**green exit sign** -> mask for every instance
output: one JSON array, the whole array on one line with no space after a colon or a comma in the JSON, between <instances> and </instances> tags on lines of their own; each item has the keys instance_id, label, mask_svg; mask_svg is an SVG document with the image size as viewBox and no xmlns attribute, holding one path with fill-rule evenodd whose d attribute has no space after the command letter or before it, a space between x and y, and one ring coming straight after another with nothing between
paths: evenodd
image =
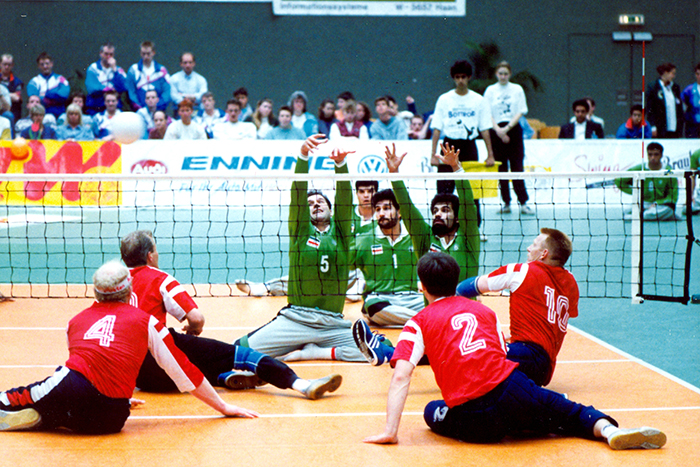
<instances>
[{"instance_id":1,"label":"green exit sign","mask_svg":"<svg viewBox=\"0 0 700 467\"><path fill-rule=\"evenodd\" d=\"M644 25L645 21L644 16L640 14L624 14L619 16L619 25Z\"/></svg>"}]
</instances>

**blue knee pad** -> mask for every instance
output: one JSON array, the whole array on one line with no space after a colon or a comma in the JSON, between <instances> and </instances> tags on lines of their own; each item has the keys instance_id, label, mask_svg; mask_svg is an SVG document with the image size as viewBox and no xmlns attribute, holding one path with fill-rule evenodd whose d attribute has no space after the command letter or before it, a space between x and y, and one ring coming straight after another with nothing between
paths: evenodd
<instances>
[{"instance_id":1,"label":"blue knee pad","mask_svg":"<svg viewBox=\"0 0 700 467\"><path fill-rule=\"evenodd\" d=\"M255 373L257 372L257 367L260 361L265 355L248 347L236 346L235 350L234 369L249 371Z\"/></svg>"},{"instance_id":2,"label":"blue knee pad","mask_svg":"<svg viewBox=\"0 0 700 467\"><path fill-rule=\"evenodd\" d=\"M437 431L436 428L439 424L443 422L446 416L449 409L444 400L434 400L427 404L424 410L424 419L426 423L433 431Z\"/></svg>"}]
</instances>

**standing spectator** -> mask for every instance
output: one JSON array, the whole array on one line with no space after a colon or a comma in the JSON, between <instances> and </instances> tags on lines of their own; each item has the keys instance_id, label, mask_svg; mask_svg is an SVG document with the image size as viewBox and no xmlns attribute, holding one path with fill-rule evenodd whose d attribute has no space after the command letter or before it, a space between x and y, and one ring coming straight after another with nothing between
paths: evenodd
<instances>
[{"instance_id":1,"label":"standing spectator","mask_svg":"<svg viewBox=\"0 0 700 467\"><path fill-rule=\"evenodd\" d=\"M639 139L643 137L649 140L652 136L652 132L648 123L643 118L643 107L639 104L631 106L630 114L630 118L618 128L616 135L616 139Z\"/></svg>"},{"instance_id":2,"label":"standing spectator","mask_svg":"<svg viewBox=\"0 0 700 467\"><path fill-rule=\"evenodd\" d=\"M194 105L192 101L186 98L178 104L178 114L180 118L169 125L164 136L164 139L174 139L191 140L208 139L204 130L198 123L192 121L192 117L194 109Z\"/></svg>"},{"instance_id":3,"label":"standing spectator","mask_svg":"<svg viewBox=\"0 0 700 467\"><path fill-rule=\"evenodd\" d=\"M332 125L338 121L335 117L335 106L332 100L328 99L324 99L321 103L319 107L318 114L318 133L322 134L326 137L328 137L330 133L330 129Z\"/></svg>"},{"instance_id":4,"label":"standing spectator","mask_svg":"<svg viewBox=\"0 0 700 467\"><path fill-rule=\"evenodd\" d=\"M227 103L226 112L228 116L228 120L217 123L214 127L213 132L214 139L233 140L252 139L256 139L256 128L252 123L239 121L241 106L239 102L234 99L230 99Z\"/></svg>"},{"instance_id":5,"label":"standing spectator","mask_svg":"<svg viewBox=\"0 0 700 467\"><path fill-rule=\"evenodd\" d=\"M287 106L282 106L278 112L279 122L278 126L275 127L270 130L264 138L268 140L302 140L306 138L304 131L292 125L292 109Z\"/></svg>"},{"instance_id":6,"label":"standing spectator","mask_svg":"<svg viewBox=\"0 0 700 467\"><path fill-rule=\"evenodd\" d=\"M207 92L202 95L201 102L201 108L197 114L196 121L202 125L209 139L213 138L213 128L215 124L227 118L225 112L218 108L216 108L216 104L213 93Z\"/></svg>"},{"instance_id":7,"label":"standing spectator","mask_svg":"<svg viewBox=\"0 0 700 467\"><path fill-rule=\"evenodd\" d=\"M503 61L496 67L496 75L498 82L488 87L483 96L491 105L493 127L490 131L491 140L494 154L497 161L501 162L498 172L524 172L524 152L523 131L519 123L521 116L527 114L528 110L524 91L520 85L509 82L512 70L508 62ZM529 199L524 180L513 180L513 187L519 202L521 214L533 215L534 211L526 204ZM501 179L500 184L501 194L504 205L501 209L501 213L511 213L510 203L511 199L509 179Z\"/></svg>"},{"instance_id":8,"label":"standing spectator","mask_svg":"<svg viewBox=\"0 0 700 467\"><path fill-rule=\"evenodd\" d=\"M403 121L394 116L395 112L390 105L391 98L386 96L382 96L375 99L375 109L379 119L373 123L370 129L370 135L372 139L387 140L408 140L407 128Z\"/></svg>"},{"instance_id":9,"label":"standing spectator","mask_svg":"<svg viewBox=\"0 0 700 467\"><path fill-rule=\"evenodd\" d=\"M140 108L146 106L145 97L146 92L150 90L155 90L158 94L159 98L158 109L166 111L171 101L171 94L170 77L166 68L153 59L156 53L155 45L150 41L143 41L140 46L140 52L141 60L130 67L127 76L127 87L132 106L135 110Z\"/></svg>"},{"instance_id":10,"label":"standing spectator","mask_svg":"<svg viewBox=\"0 0 700 467\"><path fill-rule=\"evenodd\" d=\"M242 121L246 121L247 118L252 115L253 111L249 103L249 98L247 89L244 86L235 90L233 94L233 98L239 101L241 108L241 113L238 119Z\"/></svg>"},{"instance_id":11,"label":"standing spectator","mask_svg":"<svg viewBox=\"0 0 700 467\"><path fill-rule=\"evenodd\" d=\"M346 100L342 109L342 119L336 122L332 125L330 130L329 139L337 139L343 137L348 137L357 138L361 140L365 140L369 139L369 133L363 121L357 119L357 112L359 107L353 100Z\"/></svg>"},{"instance_id":12,"label":"standing spectator","mask_svg":"<svg viewBox=\"0 0 700 467\"><path fill-rule=\"evenodd\" d=\"M694 71L696 82L686 87L683 91L681 97L685 111L685 134L686 138L700 138L700 62L695 67Z\"/></svg>"},{"instance_id":13,"label":"standing spectator","mask_svg":"<svg viewBox=\"0 0 700 467\"><path fill-rule=\"evenodd\" d=\"M105 111L94 116L93 121L93 132L97 140L110 141L113 139L111 128L111 119L116 115L122 111L118 109L118 101L119 99L117 91L108 91L104 93Z\"/></svg>"},{"instance_id":14,"label":"standing spectator","mask_svg":"<svg viewBox=\"0 0 700 467\"><path fill-rule=\"evenodd\" d=\"M357 103L357 112L356 119L362 123L366 127L368 132L369 132L373 123L373 116L372 112L367 103L361 101Z\"/></svg>"},{"instance_id":15,"label":"standing spectator","mask_svg":"<svg viewBox=\"0 0 700 467\"><path fill-rule=\"evenodd\" d=\"M599 124L587 119L589 109L589 105L587 99L580 99L573 102L572 109L574 112L575 119L574 123L568 123L560 127L559 139L571 139L582 140L587 139L604 138L604 130Z\"/></svg>"},{"instance_id":16,"label":"standing spectator","mask_svg":"<svg viewBox=\"0 0 700 467\"><path fill-rule=\"evenodd\" d=\"M308 137L318 133L318 123L316 117L308 111L307 113L308 100L306 94L302 91L295 91L290 97L287 105L293 110L292 121L293 126L304 131L305 135Z\"/></svg>"},{"instance_id":17,"label":"standing spectator","mask_svg":"<svg viewBox=\"0 0 700 467\"><path fill-rule=\"evenodd\" d=\"M144 120L145 136L153 129L154 125L153 117L155 112L158 110L158 104L160 99L156 90L150 90L145 92L145 106L140 108L135 112Z\"/></svg>"},{"instance_id":18,"label":"standing spectator","mask_svg":"<svg viewBox=\"0 0 700 467\"><path fill-rule=\"evenodd\" d=\"M153 119L154 123L154 127L149 131L148 139L164 139L165 134L169 125L169 117L167 117L164 111L159 110L154 113Z\"/></svg>"},{"instance_id":19,"label":"standing spectator","mask_svg":"<svg viewBox=\"0 0 700 467\"><path fill-rule=\"evenodd\" d=\"M15 123L15 133L18 134L24 130L32 125L31 112L31 108L41 103L39 96L29 96L27 100L26 109L27 107L27 117L23 118L19 120ZM46 114L44 117L43 124L46 126L50 126L55 129L56 125L56 118L50 114Z\"/></svg>"},{"instance_id":20,"label":"standing spectator","mask_svg":"<svg viewBox=\"0 0 700 467\"><path fill-rule=\"evenodd\" d=\"M172 101L178 106L184 99L188 99L194 103L195 110L199 110L202 97L208 90L208 84L206 79L201 75L194 71L195 65L195 56L190 52L184 52L180 58L180 65L182 70L174 74L170 80Z\"/></svg>"},{"instance_id":21,"label":"standing spectator","mask_svg":"<svg viewBox=\"0 0 700 467\"><path fill-rule=\"evenodd\" d=\"M91 141L95 139L95 137L89 125L85 125L82 120L82 109L76 104L73 103L68 105L66 112L65 122L57 126L56 134L58 140Z\"/></svg>"},{"instance_id":22,"label":"standing spectator","mask_svg":"<svg viewBox=\"0 0 700 467\"><path fill-rule=\"evenodd\" d=\"M82 91L78 90L72 92L69 96L67 103L69 107L72 104L76 104L81 110L81 117L82 125L87 125L85 126L91 127L93 122L92 116L84 114L85 95ZM57 118L57 126L65 124L66 120L66 112Z\"/></svg>"},{"instance_id":23,"label":"standing spectator","mask_svg":"<svg viewBox=\"0 0 700 467\"><path fill-rule=\"evenodd\" d=\"M269 98L264 98L257 103L256 109L251 116L244 121L251 122L256 126L258 139L265 139L267 135L273 128L279 124L278 120L275 117L273 111L273 101Z\"/></svg>"},{"instance_id":24,"label":"standing spectator","mask_svg":"<svg viewBox=\"0 0 700 467\"><path fill-rule=\"evenodd\" d=\"M652 129L652 136L655 138L680 138L682 134L683 112L681 97L681 93L679 85L673 82L676 76L676 66L670 63L665 63L657 67L657 71L659 75L659 79L649 85L646 95L646 117L651 125Z\"/></svg>"},{"instance_id":25,"label":"standing spectator","mask_svg":"<svg viewBox=\"0 0 700 467\"><path fill-rule=\"evenodd\" d=\"M11 111L13 114L15 123L21 119L22 106L22 98L21 94L23 89L23 82L13 74L14 63L13 56L9 54L3 54L0 58L0 84L4 84L10 93L11 99Z\"/></svg>"},{"instance_id":26,"label":"standing spectator","mask_svg":"<svg viewBox=\"0 0 700 467\"><path fill-rule=\"evenodd\" d=\"M38 95L41 99L41 103L45 108L47 113L51 114L55 117L60 116L65 110L65 104L70 92L70 87L66 78L53 72L54 61L47 52L42 52L37 58L36 62L40 71L40 74L31 79L27 87L27 92L28 96Z\"/></svg>"},{"instance_id":27,"label":"standing spectator","mask_svg":"<svg viewBox=\"0 0 700 467\"><path fill-rule=\"evenodd\" d=\"M119 93L127 91L126 82L127 77L125 71L120 67L118 67L115 57L115 46L108 42L101 46L99 55L100 59L89 66L87 70L85 83L88 95L86 102L86 110L89 115L93 115L105 111L104 97L104 93L108 91L115 91ZM121 102L119 99L119 108L121 108Z\"/></svg>"},{"instance_id":28,"label":"standing spectator","mask_svg":"<svg viewBox=\"0 0 700 467\"><path fill-rule=\"evenodd\" d=\"M44 126L43 121L46 112L44 108L41 104L37 104L30 109L30 117L32 121L32 125L21 132L20 136L28 140L49 140L47 139L56 140L56 135L54 129L50 126Z\"/></svg>"}]
</instances>

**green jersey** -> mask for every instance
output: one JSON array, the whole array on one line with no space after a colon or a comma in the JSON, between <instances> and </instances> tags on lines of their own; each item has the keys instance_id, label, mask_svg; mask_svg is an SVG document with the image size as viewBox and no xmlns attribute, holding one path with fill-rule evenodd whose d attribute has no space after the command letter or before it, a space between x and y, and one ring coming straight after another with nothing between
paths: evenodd
<instances>
[{"instance_id":1,"label":"green jersey","mask_svg":"<svg viewBox=\"0 0 700 467\"><path fill-rule=\"evenodd\" d=\"M698 150L691 154L690 159L690 166L691 170L696 170L700 169L700 150Z\"/></svg>"},{"instance_id":2,"label":"green jersey","mask_svg":"<svg viewBox=\"0 0 700 467\"><path fill-rule=\"evenodd\" d=\"M353 212L352 223L352 233L356 236L363 233L371 231L376 225L376 223L373 216L369 221L364 220L364 218L360 215L359 211L359 207L355 207Z\"/></svg>"},{"instance_id":3,"label":"green jersey","mask_svg":"<svg viewBox=\"0 0 700 467\"><path fill-rule=\"evenodd\" d=\"M459 281L478 275L480 248L480 236L476 216L476 211L471 186L468 180L457 180L456 184L459 200L459 214L456 221L460 222L455 236L449 244L444 239L433 234L431 225L425 221L422 215L412 202L407 189L403 181L392 181L392 187L401 208L402 218L412 239L417 259L429 252L445 252L454 258L460 267Z\"/></svg>"},{"instance_id":4,"label":"green jersey","mask_svg":"<svg viewBox=\"0 0 700 467\"><path fill-rule=\"evenodd\" d=\"M643 202L654 203L667 205L675 207L678 197L678 182L676 178L647 178L643 180L642 195ZM625 193L632 194L633 182L633 178L617 178L614 183ZM653 171L649 167L644 164L639 164L629 169L629 171ZM671 170L671 167L668 166L661 170Z\"/></svg>"},{"instance_id":5,"label":"green jersey","mask_svg":"<svg viewBox=\"0 0 700 467\"><path fill-rule=\"evenodd\" d=\"M401 222L401 234L393 243L389 237L384 235L379 226L368 232L355 237L354 263L363 273L366 283L365 289L363 293L365 297L371 293L390 293L414 291L418 291L418 281L416 268L417 260L411 240L405 226Z\"/></svg>"},{"instance_id":6,"label":"green jersey","mask_svg":"<svg viewBox=\"0 0 700 467\"><path fill-rule=\"evenodd\" d=\"M332 218L330 226L326 231L320 232L311 222L308 200L308 181L296 181L292 183L289 221L290 249L289 253L290 265L288 295L288 302L293 305L326 310L339 313L343 312L348 279L348 254L351 237L352 201L352 189L349 181L338 181L336 186L335 207L335 214ZM295 173L308 173L308 161L298 158ZM348 173L347 164L340 167L336 166L336 173Z\"/></svg>"}]
</instances>

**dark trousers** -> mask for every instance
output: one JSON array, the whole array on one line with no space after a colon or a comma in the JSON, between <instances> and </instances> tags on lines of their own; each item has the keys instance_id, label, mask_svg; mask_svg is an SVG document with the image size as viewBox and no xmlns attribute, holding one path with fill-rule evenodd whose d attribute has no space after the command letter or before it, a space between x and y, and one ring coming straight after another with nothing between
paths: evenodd
<instances>
[{"instance_id":1,"label":"dark trousers","mask_svg":"<svg viewBox=\"0 0 700 467\"><path fill-rule=\"evenodd\" d=\"M424 411L424 418L429 427L437 434L473 443L487 443L498 442L506 436L514 436L526 434L546 435L555 434L594 439L593 428L598 420L604 418L617 426L617 421L590 406L586 406L567 400L561 394L539 387L517 369L505 380L486 395L449 409L443 400L429 402Z\"/></svg>"},{"instance_id":2,"label":"dark trousers","mask_svg":"<svg viewBox=\"0 0 700 467\"><path fill-rule=\"evenodd\" d=\"M508 347L507 358L512 361L519 363L518 369L539 386L546 386L551 380L553 371L549 356L543 348L537 344L526 342L512 342Z\"/></svg>"},{"instance_id":3,"label":"dark trousers","mask_svg":"<svg viewBox=\"0 0 700 467\"><path fill-rule=\"evenodd\" d=\"M524 147L522 127L518 124L507 133L510 139L509 143L504 143L494 130L490 130L492 146L496 161L501 162L499 168L499 172L505 173L510 172L524 172ZM519 202L523 206L529 199L526 189L524 180L513 180L513 187ZM511 200L509 180L505 179L499 181L502 199L506 205L510 204ZM505 122L498 125L502 127L508 125Z\"/></svg>"},{"instance_id":4,"label":"dark trousers","mask_svg":"<svg viewBox=\"0 0 700 467\"><path fill-rule=\"evenodd\" d=\"M234 370L242 370L254 372L263 380L282 389L288 389L298 377L288 365L252 349L229 344L217 340L179 333L171 328L169 330L175 344L204 375L211 384L215 386L219 385L218 378L220 374ZM137 378L137 387L143 391L152 392L170 392L177 391L177 387L167 374L157 363L149 352L146 356Z\"/></svg>"},{"instance_id":5,"label":"dark trousers","mask_svg":"<svg viewBox=\"0 0 700 467\"><path fill-rule=\"evenodd\" d=\"M475 140L463 140L453 139L445 137L443 142L452 146L456 149L460 151L459 158L460 162L469 161L478 161L478 152ZM454 180L437 180L437 193L454 193L456 186ZM476 198L474 201L477 213L477 225L481 225L480 201ZM451 173L452 169L450 166L442 164L437 166L439 173Z\"/></svg>"}]
</instances>

